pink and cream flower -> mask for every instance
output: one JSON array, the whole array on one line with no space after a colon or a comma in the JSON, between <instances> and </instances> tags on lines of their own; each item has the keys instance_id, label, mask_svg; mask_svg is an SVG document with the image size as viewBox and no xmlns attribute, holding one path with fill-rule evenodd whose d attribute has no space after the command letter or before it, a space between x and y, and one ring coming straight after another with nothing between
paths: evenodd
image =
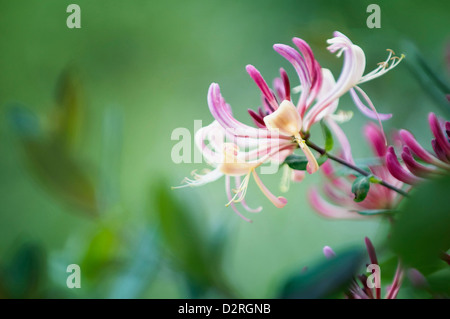
<instances>
[{"instance_id":1,"label":"pink and cream flower","mask_svg":"<svg viewBox=\"0 0 450 319\"><path fill-rule=\"evenodd\" d=\"M335 31L333 39L328 40L329 45L328 50L338 56L345 55L342 71L336 82L328 69L321 68L308 44L300 38L294 38L293 42L297 49L283 44L275 44L274 49L292 64L299 78L300 85L292 89L286 72L280 68L280 77L274 80L274 91L270 89L258 70L250 64L245 68L262 93L262 106L256 111L248 110L256 127L247 125L237 120L222 95L218 84L212 83L208 92L208 103L210 111L215 120L212 124L199 130L196 135L196 143L206 161L215 169L203 175L194 174L194 179L186 179L186 185L197 186L212 182L225 175L228 203L243 219L248 220L235 208L235 203L241 202L244 208L251 212L259 212L262 208L250 209L246 204L244 199L251 174L262 191L275 206L281 208L287 203L286 198L274 196L263 184L255 170L264 163L280 163L298 147L302 150L308 161L306 170L311 175L320 168L315 157L306 143L311 127L320 120L325 119L343 147L343 157L351 159L350 147L344 133L335 120L339 99L344 94L349 91L359 109L367 116L381 120L389 118L390 114L378 114L366 94L357 86L385 73L397 65L403 57L397 59L390 50L388 59L371 72L363 76L365 68L365 56L361 48L355 45L343 34ZM294 103L292 90L301 92L298 98ZM232 177L236 183L233 196L230 187ZM294 179L299 180L303 177L302 173L293 175ZM362 96L368 106L361 101L357 92Z\"/></svg>"}]
</instances>

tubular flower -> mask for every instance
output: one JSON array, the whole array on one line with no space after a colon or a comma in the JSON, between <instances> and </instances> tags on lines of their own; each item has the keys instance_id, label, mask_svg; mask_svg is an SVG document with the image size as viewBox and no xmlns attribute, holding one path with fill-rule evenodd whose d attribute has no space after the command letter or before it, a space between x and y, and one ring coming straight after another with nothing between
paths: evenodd
<instances>
[{"instance_id":1,"label":"tubular flower","mask_svg":"<svg viewBox=\"0 0 450 319\"><path fill-rule=\"evenodd\" d=\"M381 299L381 282L380 273L374 272L375 281L372 281L373 286L369 288L368 277L365 273L354 277L350 285L345 293L346 299ZM404 275L404 270L399 261L392 283L386 289L386 293L383 299L396 299L402 283ZM368 237L365 237L365 243L369 259L371 265L379 267L379 264L374 246ZM336 257L336 253L328 246L324 246L323 251L326 258L329 259Z\"/></svg>"},{"instance_id":2,"label":"tubular flower","mask_svg":"<svg viewBox=\"0 0 450 319\"><path fill-rule=\"evenodd\" d=\"M244 208L251 212L259 212L262 208L250 209L246 204L244 199L251 174L262 191L276 207L282 207L287 203L285 198L275 196L266 188L257 174L256 169L264 163L279 164L298 147L302 150L308 161L306 169L309 174L316 172L319 167L315 157L307 145L305 141L313 124L323 119L327 121L343 147L343 157L351 158L350 147L344 134L335 120L338 116L334 114L337 108L340 96L355 88L367 99L370 109L361 102L356 104L364 114L380 120L390 117L391 115L377 114L369 99L357 85L382 75L397 65L401 58L388 65L394 58L391 50L388 60L364 77L365 57L362 49L355 45L343 34L335 32L333 38L327 41L331 45L327 48L333 53L338 51L338 57L344 52L344 63L341 75L336 82L330 71L321 67L314 57L312 50L306 42L295 37L293 41L298 50L284 44L275 44L274 49L292 64L300 80L300 87L291 89L290 81L284 69L280 69L280 77L274 80L272 91L257 69L250 64L245 68L262 93L262 106L256 111L249 109L248 111L256 127L253 127L242 123L233 116L231 108L222 97L218 83L211 83L208 93L208 103L210 111L215 120L212 124L199 130L196 135L196 144L205 159L215 169L203 175L194 173L194 179L184 179L187 186L199 186L216 180L225 175L228 204L242 217L247 220L235 207L235 203L241 202ZM305 176L301 173L287 172L292 174L287 180L301 180ZM300 94L297 103L293 102L292 93L299 90ZM236 188L233 195L230 189L231 177L235 180ZM224 142L231 139L231 144Z\"/></svg>"},{"instance_id":3,"label":"tubular flower","mask_svg":"<svg viewBox=\"0 0 450 319\"><path fill-rule=\"evenodd\" d=\"M400 162L393 147L390 146L386 155L386 161L387 167L392 175L399 180L405 183L412 185L422 181L425 178L438 174L442 174L450 170L450 122L439 119L434 113L430 113L428 117L429 124L434 138L432 139L431 144L434 154L426 150L421 146L410 132L406 130L400 130L399 134L402 143L401 158L403 165Z\"/></svg>"},{"instance_id":4,"label":"tubular flower","mask_svg":"<svg viewBox=\"0 0 450 319\"><path fill-rule=\"evenodd\" d=\"M346 295L350 299L381 299L381 285L380 278L378 278L379 287L369 288L367 281L368 277L364 274L358 275L358 280L361 282L362 288L358 283L356 279L353 280ZM392 283L387 287L386 292L384 299L396 299L402 283L404 275L404 271L399 261ZM368 254L372 265L379 265L375 249L372 243L368 237L366 237L365 242Z\"/></svg>"},{"instance_id":5,"label":"tubular flower","mask_svg":"<svg viewBox=\"0 0 450 319\"><path fill-rule=\"evenodd\" d=\"M378 184L372 184L366 198L360 202L353 201L354 196L351 189L356 176L351 174L347 175L337 174L329 160L322 167L322 171L324 175L329 182L323 185L323 191L327 199L321 196L317 188L312 188L309 192L308 196L310 203L314 210L324 217L329 218L352 219L366 218L368 217L357 212L364 211L390 209L395 208L402 197L396 192ZM369 123L364 128L364 134L370 145L377 161L374 165L369 165L370 171L376 176L396 187L401 188L403 183L391 175L386 165L385 158L388 149L384 141L384 137L380 129L374 123Z\"/></svg>"}]
</instances>

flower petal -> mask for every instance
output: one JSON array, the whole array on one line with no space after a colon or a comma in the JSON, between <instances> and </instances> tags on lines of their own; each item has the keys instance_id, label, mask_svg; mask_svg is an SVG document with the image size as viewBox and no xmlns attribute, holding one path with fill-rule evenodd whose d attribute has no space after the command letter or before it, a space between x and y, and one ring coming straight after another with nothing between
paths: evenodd
<instances>
[{"instance_id":1,"label":"flower petal","mask_svg":"<svg viewBox=\"0 0 450 319\"><path fill-rule=\"evenodd\" d=\"M326 218L349 219L357 219L368 218L354 212L351 212L346 209L331 204L322 198L319 194L316 188L311 188L308 193L308 198L311 205L314 210L322 216Z\"/></svg>"},{"instance_id":2,"label":"flower petal","mask_svg":"<svg viewBox=\"0 0 450 319\"><path fill-rule=\"evenodd\" d=\"M260 73L255 67L251 65L247 65L246 68L247 71L261 91L264 97L265 97L272 108L276 110L278 106L278 103L277 103L273 94L269 88L266 82Z\"/></svg>"},{"instance_id":3,"label":"flower petal","mask_svg":"<svg viewBox=\"0 0 450 319\"><path fill-rule=\"evenodd\" d=\"M282 197L277 197L271 193L263 183L257 174L255 170L252 171L256 183L259 187L262 192L277 208L281 208L285 206L287 202L286 198Z\"/></svg>"},{"instance_id":4,"label":"flower petal","mask_svg":"<svg viewBox=\"0 0 450 319\"><path fill-rule=\"evenodd\" d=\"M398 160L394 150L392 146L389 146L388 150L386 154L386 165L389 171L392 175L393 176L399 180L405 183L413 185L421 181L421 179L415 176L408 171L402 167Z\"/></svg>"}]
</instances>

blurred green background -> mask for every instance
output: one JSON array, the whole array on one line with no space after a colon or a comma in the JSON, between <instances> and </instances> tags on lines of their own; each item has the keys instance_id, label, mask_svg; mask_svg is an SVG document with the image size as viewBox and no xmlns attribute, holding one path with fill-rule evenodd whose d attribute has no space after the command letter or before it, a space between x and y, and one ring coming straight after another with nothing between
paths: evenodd
<instances>
[{"instance_id":1,"label":"blurred green background","mask_svg":"<svg viewBox=\"0 0 450 319\"><path fill-rule=\"evenodd\" d=\"M81 29L68 29L66 7L74 1L51 0L39 1L0 0L0 203L0 260L3 282L0 286L0 297L79 297L160 298L234 296L253 298L274 297L285 277L322 258L321 248L326 244L338 249L353 245L362 246L364 235L375 241L384 239L386 225L379 221L326 221L314 213L306 201L307 187L320 182L319 174L307 177L303 183L291 185L287 206L281 210L274 208L251 181L246 201L253 206L264 205L264 210L249 225L227 208L223 180L195 189L169 190L200 165L173 164L170 157L172 146L171 131L179 126L193 130L193 119L201 119L205 125L213 121L205 100L210 82L218 82L237 119L250 123L246 110L259 104L259 91L245 71L245 64L254 64L270 82L282 65L294 82L296 78L288 63L271 49L274 43L289 43L293 36L301 37L309 43L322 66L331 69L337 78L343 61L326 51L326 41L335 29L343 32L366 51L368 72L387 56L386 48L406 54L406 60L386 75L363 86L380 112L393 112L395 117L384 124L387 130L400 127L408 128L424 143L431 137L425 117L430 110L444 116L442 97L428 86L428 82L417 70L417 51L438 75L448 80L448 66L445 62L445 49L449 42L449 3L444 1L377 1L381 8L381 29L368 29L366 7L374 1L161 1L75 0L81 8ZM343 126L349 137L355 156L367 157L371 154L360 132L365 119L356 111L353 120ZM73 263L82 266L82 288L69 290L66 286L66 266ZM279 175L262 177L269 188L278 194ZM340 110L356 110L350 98L341 98Z\"/></svg>"}]
</instances>

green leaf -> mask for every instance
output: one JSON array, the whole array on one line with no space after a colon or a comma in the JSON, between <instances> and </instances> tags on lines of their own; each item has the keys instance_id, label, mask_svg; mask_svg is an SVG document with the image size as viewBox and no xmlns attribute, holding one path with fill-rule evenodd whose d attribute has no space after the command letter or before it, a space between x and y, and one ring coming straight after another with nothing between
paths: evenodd
<instances>
[{"instance_id":1,"label":"green leaf","mask_svg":"<svg viewBox=\"0 0 450 319\"><path fill-rule=\"evenodd\" d=\"M352 192L355 196L354 200L355 202L359 202L363 201L366 197L369 191L370 187L370 177L364 176L360 176L355 179L355 180L352 185Z\"/></svg>"},{"instance_id":2,"label":"green leaf","mask_svg":"<svg viewBox=\"0 0 450 319\"><path fill-rule=\"evenodd\" d=\"M51 114L54 125L53 137L58 140L61 144L70 149L77 141L80 133L82 113L84 109L83 95L80 83L74 71L72 70L67 70L62 73L59 79L56 92L57 108L55 108Z\"/></svg>"},{"instance_id":3,"label":"green leaf","mask_svg":"<svg viewBox=\"0 0 450 319\"><path fill-rule=\"evenodd\" d=\"M160 227L160 232L162 239L170 256L176 267L180 269L185 275L186 282L191 288L196 287L191 292L196 294L191 295L198 297L209 288L213 288L218 291L229 296L232 294L221 268L221 262L223 257L220 254L222 250L220 241L224 239L223 233L217 237L205 227L205 223L204 216L201 220L199 214L203 212L199 209L198 200L195 205L190 198L181 197L182 193L172 190L163 182L160 182L154 191L156 204L157 216Z\"/></svg>"},{"instance_id":4,"label":"green leaf","mask_svg":"<svg viewBox=\"0 0 450 319\"><path fill-rule=\"evenodd\" d=\"M290 154L292 155L287 156L283 164L287 164L291 169L298 170L306 170L306 169L308 162L307 158L304 156L294 154ZM320 166L325 163L329 156L325 155L321 155L320 157L316 159L319 165Z\"/></svg>"},{"instance_id":5,"label":"green leaf","mask_svg":"<svg viewBox=\"0 0 450 319\"><path fill-rule=\"evenodd\" d=\"M284 162L286 164L291 168L295 170L306 170L306 169L308 162L307 158L305 156L295 155L297 154L292 154L288 156L287 156Z\"/></svg>"},{"instance_id":6,"label":"green leaf","mask_svg":"<svg viewBox=\"0 0 450 319\"><path fill-rule=\"evenodd\" d=\"M416 268L425 275L433 272L440 268L442 265L446 265L444 261L440 260L439 256L450 247L450 213L448 200L450 187L450 176L446 176L439 179L432 180L425 182L417 187L410 193L410 197L404 199L396 216L397 218L392 228L390 244L392 249L401 257L405 265Z\"/></svg>"},{"instance_id":7,"label":"green leaf","mask_svg":"<svg viewBox=\"0 0 450 319\"><path fill-rule=\"evenodd\" d=\"M442 298L449 298L450 296L450 267L447 266L447 267L436 272L430 275L426 278L429 286L429 290L433 292L433 294L437 294Z\"/></svg>"},{"instance_id":8,"label":"green leaf","mask_svg":"<svg viewBox=\"0 0 450 319\"><path fill-rule=\"evenodd\" d=\"M121 272L118 276L110 290L109 298L116 299L130 299L141 298L145 292L152 284L157 274L161 259L157 245L158 243L158 235L154 230L147 226L146 226L132 247L131 255L123 267Z\"/></svg>"},{"instance_id":9,"label":"green leaf","mask_svg":"<svg viewBox=\"0 0 450 319\"><path fill-rule=\"evenodd\" d=\"M409 70L420 84L420 86L424 91L424 93L429 95L434 101L438 105L448 114L450 113L449 104L446 95L450 92L450 88L441 75L432 70L430 66L414 44L410 42L405 42L403 46L405 47L405 51L408 52L408 57L405 61L405 64Z\"/></svg>"},{"instance_id":10,"label":"green leaf","mask_svg":"<svg viewBox=\"0 0 450 319\"><path fill-rule=\"evenodd\" d=\"M8 298L16 298L20 299L27 298L40 298L42 291L42 285L44 284L46 277L46 259L44 253L40 247L32 243L25 243L16 251L9 264L1 273L0 280L0 293L6 294Z\"/></svg>"},{"instance_id":11,"label":"green leaf","mask_svg":"<svg viewBox=\"0 0 450 319\"><path fill-rule=\"evenodd\" d=\"M374 176L370 176L369 179L370 183L379 184L383 181L382 180Z\"/></svg>"},{"instance_id":12,"label":"green leaf","mask_svg":"<svg viewBox=\"0 0 450 319\"><path fill-rule=\"evenodd\" d=\"M94 185L90 177L86 173L82 166L57 145L44 141L23 140L23 143L29 164L38 177L53 191L72 205L76 206L89 215L94 216L98 215L96 192Z\"/></svg>"},{"instance_id":13,"label":"green leaf","mask_svg":"<svg viewBox=\"0 0 450 319\"><path fill-rule=\"evenodd\" d=\"M311 299L324 298L343 291L347 288L354 275L356 274L363 262L364 254L360 249L350 249L344 252L338 253L336 257L322 262L313 267L309 268L303 273L297 274L288 279L281 289L280 298L289 299Z\"/></svg>"},{"instance_id":14,"label":"green leaf","mask_svg":"<svg viewBox=\"0 0 450 319\"><path fill-rule=\"evenodd\" d=\"M361 215L371 216L374 215L391 215L395 213L395 211L390 209L377 209L373 210L361 210L363 211L357 210L351 210L355 212L356 212Z\"/></svg>"},{"instance_id":15,"label":"green leaf","mask_svg":"<svg viewBox=\"0 0 450 319\"><path fill-rule=\"evenodd\" d=\"M323 119L320 122L325 142L325 146L324 147L327 152L331 151L333 147L334 143L332 134L330 130Z\"/></svg>"},{"instance_id":16,"label":"green leaf","mask_svg":"<svg viewBox=\"0 0 450 319\"><path fill-rule=\"evenodd\" d=\"M84 169L83 165L74 158L67 151L66 147L57 140L50 138L46 135L42 134L39 124L37 116L22 105L16 104L10 109L9 116L14 130L17 134L24 149L28 165L32 171L45 185L59 196L72 205L76 206L89 215L94 216L98 214L96 190L93 182Z\"/></svg>"},{"instance_id":17,"label":"green leaf","mask_svg":"<svg viewBox=\"0 0 450 319\"><path fill-rule=\"evenodd\" d=\"M328 159L328 157L325 153L324 155L321 155L317 160L319 166L323 165Z\"/></svg>"}]
</instances>

